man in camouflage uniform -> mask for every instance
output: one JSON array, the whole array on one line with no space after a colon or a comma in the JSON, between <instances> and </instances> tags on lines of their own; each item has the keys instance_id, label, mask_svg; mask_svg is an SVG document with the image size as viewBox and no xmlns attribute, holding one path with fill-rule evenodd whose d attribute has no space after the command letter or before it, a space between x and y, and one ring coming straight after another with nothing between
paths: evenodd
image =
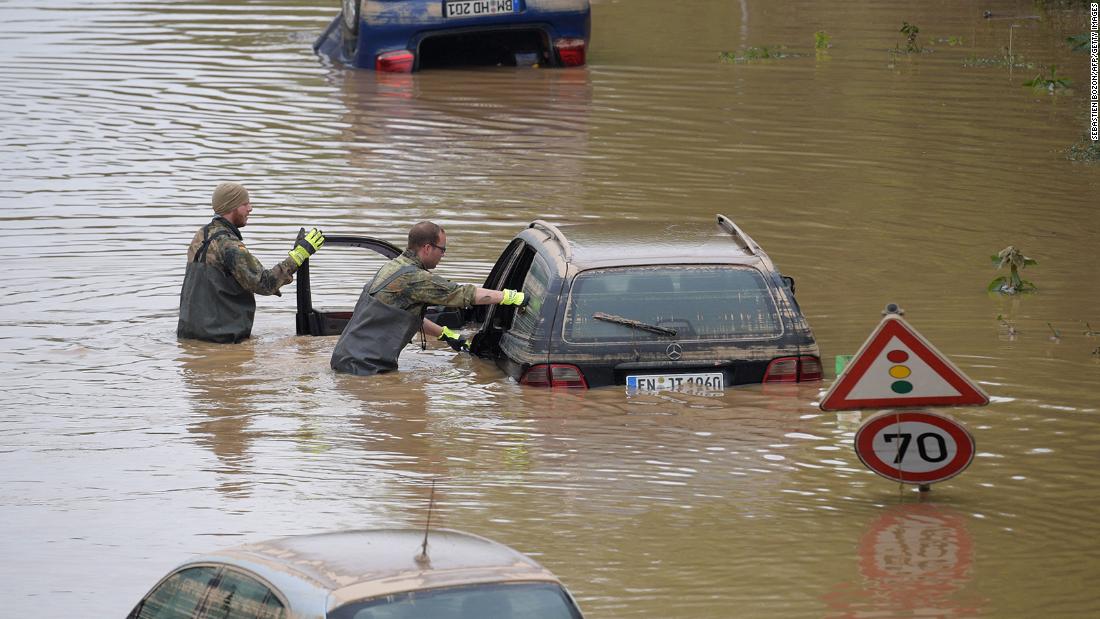
<instances>
[{"instance_id":1,"label":"man in camouflage uniform","mask_svg":"<svg viewBox=\"0 0 1100 619\"><path fill-rule=\"evenodd\" d=\"M255 294L280 296L279 288L291 281L298 267L324 244L324 236L315 227L303 239L298 239L288 258L271 269L266 269L245 247L239 229L245 226L252 208L247 190L240 184L227 182L219 185L213 193L212 204L216 217L195 234L188 250L188 264L180 299L180 311L177 334L181 338L190 338L222 343L238 342L250 336L255 312Z\"/></svg>"},{"instance_id":2,"label":"man in camouflage uniform","mask_svg":"<svg viewBox=\"0 0 1100 619\"><path fill-rule=\"evenodd\" d=\"M407 248L402 254L384 265L364 288L350 320L334 348L330 366L338 372L367 375L396 370L399 353L418 331L446 342L456 350L468 350L468 343L459 334L423 317L426 307L432 305L451 307L497 304L523 306L525 302L524 293L506 289L502 291L483 289L471 284L460 285L430 272L441 262L447 248L447 237L443 228L432 222L424 221L413 226L409 233Z\"/></svg>"}]
</instances>

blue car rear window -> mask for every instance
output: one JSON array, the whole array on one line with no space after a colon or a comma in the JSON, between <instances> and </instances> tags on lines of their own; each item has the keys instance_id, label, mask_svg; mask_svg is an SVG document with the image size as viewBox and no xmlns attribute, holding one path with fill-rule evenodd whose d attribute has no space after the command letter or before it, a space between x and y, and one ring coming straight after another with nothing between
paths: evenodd
<instances>
[{"instance_id":1,"label":"blue car rear window","mask_svg":"<svg viewBox=\"0 0 1100 619\"><path fill-rule=\"evenodd\" d=\"M763 275L751 267L727 266L693 266L673 267L663 266L589 270L578 275L572 287L563 332L564 339L570 343L623 342L674 337L679 340L713 340L768 339L782 335L783 329L774 298ZM616 317L677 332L675 336L613 322ZM593 318L600 313L605 319Z\"/></svg>"}]
</instances>

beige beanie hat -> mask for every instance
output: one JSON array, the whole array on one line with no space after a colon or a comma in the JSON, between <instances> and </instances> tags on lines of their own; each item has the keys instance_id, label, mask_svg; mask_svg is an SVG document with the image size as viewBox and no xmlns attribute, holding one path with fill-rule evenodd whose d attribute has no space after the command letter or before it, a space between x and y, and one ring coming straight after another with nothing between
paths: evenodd
<instances>
[{"instance_id":1,"label":"beige beanie hat","mask_svg":"<svg viewBox=\"0 0 1100 619\"><path fill-rule=\"evenodd\" d=\"M215 213L221 215L233 210L249 202L249 194L247 190L243 185L233 182L223 182L217 186L213 194L212 201L212 206Z\"/></svg>"}]
</instances>

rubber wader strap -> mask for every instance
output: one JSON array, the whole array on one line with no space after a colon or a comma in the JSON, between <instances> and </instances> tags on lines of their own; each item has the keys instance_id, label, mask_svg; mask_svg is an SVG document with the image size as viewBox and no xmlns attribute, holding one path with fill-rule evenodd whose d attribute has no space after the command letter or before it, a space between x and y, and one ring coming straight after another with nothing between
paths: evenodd
<instances>
[{"instance_id":1,"label":"rubber wader strap","mask_svg":"<svg viewBox=\"0 0 1100 619\"><path fill-rule=\"evenodd\" d=\"M371 283L371 285L368 289L368 294L373 297L377 292L383 289L400 276L408 273L416 271L418 267L411 265L407 265L402 267L385 280L383 281L381 285L374 287L374 282L377 278L377 273Z\"/></svg>"},{"instance_id":2,"label":"rubber wader strap","mask_svg":"<svg viewBox=\"0 0 1100 619\"><path fill-rule=\"evenodd\" d=\"M216 239L225 236L229 236L231 233L227 231L223 230L216 233L212 236L209 236L209 224L203 228L203 242L198 251L196 252L194 262L201 263L205 262L205 257L209 244Z\"/></svg>"}]
</instances>

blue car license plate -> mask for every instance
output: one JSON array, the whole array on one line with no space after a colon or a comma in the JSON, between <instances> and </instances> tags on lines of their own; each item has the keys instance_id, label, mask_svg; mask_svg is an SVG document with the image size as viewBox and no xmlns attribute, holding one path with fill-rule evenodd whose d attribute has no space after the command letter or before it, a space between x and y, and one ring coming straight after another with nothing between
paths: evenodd
<instances>
[{"instance_id":1,"label":"blue car license plate","mask_svg":"<svg viewBox=\"0 0 1100 619\"><path fill-rule=\"evenodd\" d=\"M465 18L516 12L516 6L519 0L444 0L444 18Z\"/></svg>"},{"instance_id":2,"label":"blue car license plate","mask_svg":"<svg viewBox=\"0 0 1100 619\"><path fill-rule=\"evenodd\" d=\"M721 391L724 387L723 372L713 373L667 374L627 375L626 380L626 388L631 391L647 391L651 392L668 391Z\"/></svg>"}]
</instances>

